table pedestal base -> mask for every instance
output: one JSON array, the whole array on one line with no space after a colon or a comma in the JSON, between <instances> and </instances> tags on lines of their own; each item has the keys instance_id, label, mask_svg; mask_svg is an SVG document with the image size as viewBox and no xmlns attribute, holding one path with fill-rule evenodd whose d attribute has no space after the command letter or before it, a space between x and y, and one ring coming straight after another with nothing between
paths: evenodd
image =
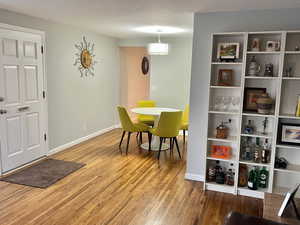
<instances>
[{"instance_id":1,"label":"table pedestal base","mask_svg":"<svg viewBox=\"0 0 300 225\"><path fill-rule=\"evenodd\" d=\"M152 143L151 146L151 151L159 151L159 143L157 146L157 143ZM170 145L166 143L163 143L162 146L161 150L164 151L168 150L170 147ZM141 149L142 148L146 150L150 149L149 148L149 143L144 143L141 145Z\"/></svg>"}]
</instances>

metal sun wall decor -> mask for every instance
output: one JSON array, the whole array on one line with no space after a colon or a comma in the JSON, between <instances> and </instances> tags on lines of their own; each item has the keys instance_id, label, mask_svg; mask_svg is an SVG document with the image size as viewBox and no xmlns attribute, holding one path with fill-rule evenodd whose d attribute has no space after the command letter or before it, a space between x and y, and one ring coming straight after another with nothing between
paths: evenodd
<instances>
[{"instance_id":1,"label":"metal sun wall decor","mask_svg":"<svg viewBox=\"0 0 300 225\"><path fill-rule=\"evenodd\" d=\"M98 62L94 60L95 55L94 52L94 42L92 45L91 42L87 42L85 37L83 37L83 41L80 42L80 44L75 44L76 49L79 51L79 52L75 54L76 57L74 65L75 66L79 65L78 66L78 70L80 71L81 75L81 77L90 75L94 76L94 65Z\"/></svg>"}]
</instances>

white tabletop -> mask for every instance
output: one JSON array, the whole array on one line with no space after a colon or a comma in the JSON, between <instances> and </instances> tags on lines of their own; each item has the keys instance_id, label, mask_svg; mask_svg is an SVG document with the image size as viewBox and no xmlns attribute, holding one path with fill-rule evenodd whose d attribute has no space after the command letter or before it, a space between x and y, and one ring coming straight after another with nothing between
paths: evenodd
<instances>
[{"instance_id":1,"label":"white tabletop","mask_svg":"<svg viewBox=\"0 0 300 225\"><path fill-rule=\"evenodd\" d=\"M173 112L180 111L180 110L172 108L168 108L152 107L140 107L138 108L134 108L130 110L133 112L138 114L147 115L158 116L162 113L160 112Z\"/></svg>"}]
</instances>

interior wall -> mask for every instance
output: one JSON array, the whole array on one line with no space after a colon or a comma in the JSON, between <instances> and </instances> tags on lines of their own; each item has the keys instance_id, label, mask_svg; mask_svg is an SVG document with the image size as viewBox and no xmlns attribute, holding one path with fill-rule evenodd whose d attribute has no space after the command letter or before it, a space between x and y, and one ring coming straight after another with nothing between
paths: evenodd
<instances>
[{"instance_id":1,"label":"interior wall","mask_svg":"<svg viewBox=\"0 0 300 225\"><path fill-rule=\"evenodd\" d=\"M48 100L49 131L48 135L51 149L117 124L116 106L119 102L119 76L120 76L118 40L107 36L96 34L96 33L70 26L54 23L44 20L4 10L0 10L0 23L3 23L35 29L41 30L46 32L46 67L48 90L47 96ZM81 42L84 35L88 41L95 43L95 60L99 62L95 66L95 76L81 77L77 67L73 66L77 51L74 45Z\"/></svg>"},{"instance_id":2,"label":"interior wall","mask_svg":"<svg viewBox=\"0 0 300 225\"><path fill-rule=\"evenodd\" d=\"M185 105L189 103L190 84L191 72L192 41L192 37L182 37L166 38L162 37L162 42L168 42L170 47L169 55L165 56L151 56L150 92L150 98L156 101L158 106L184 109ZM122 46L141 46L146 47L148 43L157 42L157 38L141 38L137 39L130 39L120 40L119 45Z\"/></svg>"},{"instance_id":3,"label":"interior wall","mask_svg":"<svg viewBox=\"0 0 300 225\"><path fill-rule=\"evenodd\" d=\"M187 174L199 178L203 177L205 172L204 166L205 158L205 151L204 147L206 142L206 138L208 118L208 98L210 66L211 39L211 35L216 32L253 31L300 29L300 9L281 9L279 10L262 10L235 12L213 13L196 13L194 17L194 34L193 47L192 70L190 96L191 109L189 133L189 139L187 161Z\"/></svg>"},{"instance_id":4,"label":"interior wall","mask_svg":"<svg viewBox=\"0 0 300 225\"><path fill-rule=\"evenodd\" d=\"M134 108L139 100L145 100L149 99L150 85L150 69L147 75L143 75L141 68L141 63L144 56L149 57L147 51L145 47L120 47L120 53L121 75L121 80L120 84L121 92L121 104L128 109ZM130 112L130 109L128 111L133 119L136 115Z\"/></svg>"}]
</instances>

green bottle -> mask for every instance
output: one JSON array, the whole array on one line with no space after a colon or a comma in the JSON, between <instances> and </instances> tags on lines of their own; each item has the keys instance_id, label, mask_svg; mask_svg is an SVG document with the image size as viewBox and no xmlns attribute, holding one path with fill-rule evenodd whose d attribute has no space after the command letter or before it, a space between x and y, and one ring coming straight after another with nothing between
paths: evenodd
<instances>
[{"instance_id":1,"label":"green bottle","mask_svg":"<svg viewBox=\"0 0 300 225\"><path fill-rule=\"evenodd\" d=\"M267 188L268 180L269 173L266 169L266 167L264 167L260 170L259 177L259 187L262 188Z\"/></svg>"},{"instance_id":2,"label":"green bottle","mask_svg":"<svg viewBox=\"0 0 300 225\"><path fill-rule=\"evenodd\" d=\"M257 190L258 188L258 173L256 168L252 168L249 174L248 181L248 188L252 190Z\"/></svg>"}]
</instances>

